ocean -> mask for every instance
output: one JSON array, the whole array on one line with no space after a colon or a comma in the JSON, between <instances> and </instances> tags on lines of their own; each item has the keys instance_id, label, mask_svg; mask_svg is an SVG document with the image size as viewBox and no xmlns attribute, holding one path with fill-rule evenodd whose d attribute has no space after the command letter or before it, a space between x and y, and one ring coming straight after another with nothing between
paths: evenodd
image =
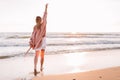
<instances>
[{"instance_id":1,"label":"ocean","mask_svg":"<svg viewBox=\"0 0 120 80\"><path fill-rule=\"evenodd\" d=\"M109 50L116 49L120 49L120 33L58 33L52 32L54 33L47 33L47 37L46 44L47 42L46 49L46 53L44 54L48 55L61 54L66 54L80 52L92 51ZM0 35L0 59L6 59L14 57L24 56L24 55L28 48L29 50L29 41L31 34L30 32L1 32ZM27 55L32 56L34 55L34 50L30 50L29 54Z\"/></svg>"}]
</instances>

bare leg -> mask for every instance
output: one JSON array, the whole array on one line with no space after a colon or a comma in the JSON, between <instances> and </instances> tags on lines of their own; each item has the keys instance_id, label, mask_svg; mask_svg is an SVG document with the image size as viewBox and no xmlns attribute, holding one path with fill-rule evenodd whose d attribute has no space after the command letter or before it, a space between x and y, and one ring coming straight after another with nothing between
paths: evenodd
<instances>
[{"instance_id":1,"label":"bare leg","mask_svg":"<svg viewBox=\"0 0 120 80\"><path fill-rule=\"evenodd\" d=\"M43 48L41 51L41 56L40 54L41 58L41 62L40 60L41 64L40 70L42 71L43 69L44 57L45 50Z\"/></svg>"},{"instance_id":2,"label":"bare leg","mask_svg":"<svg viewBox=\"0 0 120 80\"><path fill-rule=\"evenodd\" d=\"M36 51L34 59L34 74L36 77L37 71L37 69L36 71L37 67L38 59L40 51Z\"/></svg>"}]
</instances>

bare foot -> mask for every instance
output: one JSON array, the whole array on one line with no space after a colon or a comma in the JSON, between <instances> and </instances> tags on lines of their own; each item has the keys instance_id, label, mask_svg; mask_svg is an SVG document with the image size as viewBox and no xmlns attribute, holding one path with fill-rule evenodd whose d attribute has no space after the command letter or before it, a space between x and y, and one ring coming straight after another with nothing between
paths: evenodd
<instances>
[{"instance_id":1,"label":"bare foot","mask_svg":"<svg viewBox=\"0 0 120 80\"><path fill-rule=\"evenodd\" d=\"M43 68L40 68L41 73L43 70Z\"/></svg>"},{"instance_id":2,"label":"bare foot","mask_svg":"<svg viewBox=\"0 0 120 80\"><path fill-rule=\"evenodd\" d=\"M35 68L34 70L34 76L38 75L37 74L37 70Z\"/></svg>"}]
</instances>

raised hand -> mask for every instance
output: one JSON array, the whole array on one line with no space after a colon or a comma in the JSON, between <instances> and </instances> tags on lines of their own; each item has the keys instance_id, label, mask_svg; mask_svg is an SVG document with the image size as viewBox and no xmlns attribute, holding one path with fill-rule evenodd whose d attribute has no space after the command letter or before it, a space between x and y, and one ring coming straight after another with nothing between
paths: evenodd
<instances>
[{"instance_id":1,"label":"raised hand","mask_svg":"<svg viewBox=\"0 0 120 80\"><path fill-rule=\"evenodd\" d=\"M44 6L46 6L47 9L48 7L48 3Z\"/></svg>"}]
</instances>

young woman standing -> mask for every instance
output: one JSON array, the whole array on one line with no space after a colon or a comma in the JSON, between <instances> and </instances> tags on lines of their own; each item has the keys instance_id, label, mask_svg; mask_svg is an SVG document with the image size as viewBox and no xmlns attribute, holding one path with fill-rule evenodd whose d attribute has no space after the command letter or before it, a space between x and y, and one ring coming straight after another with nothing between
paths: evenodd
<instances>
[{"instance_id":1,"label":"young woman standing","mask_svg":"<svg viewBox=\"0 0 120 80\"><path fill-rule=\"evenodd\" d=\"M40 65L41 63L40 67L40 71L44 70L43 69L44 57L46 45L46 31L47 17L47 12L48 4L45 5L45 10L44 14L42 18L39 16L36 17L36 24L33 29L32 36L31 34L30 42L29 43L31 48L35 50L34 65L34 74L36 77L37 73L37 65L39 54L41 58L40 59Z\"/></svg>"}]
</instances>

